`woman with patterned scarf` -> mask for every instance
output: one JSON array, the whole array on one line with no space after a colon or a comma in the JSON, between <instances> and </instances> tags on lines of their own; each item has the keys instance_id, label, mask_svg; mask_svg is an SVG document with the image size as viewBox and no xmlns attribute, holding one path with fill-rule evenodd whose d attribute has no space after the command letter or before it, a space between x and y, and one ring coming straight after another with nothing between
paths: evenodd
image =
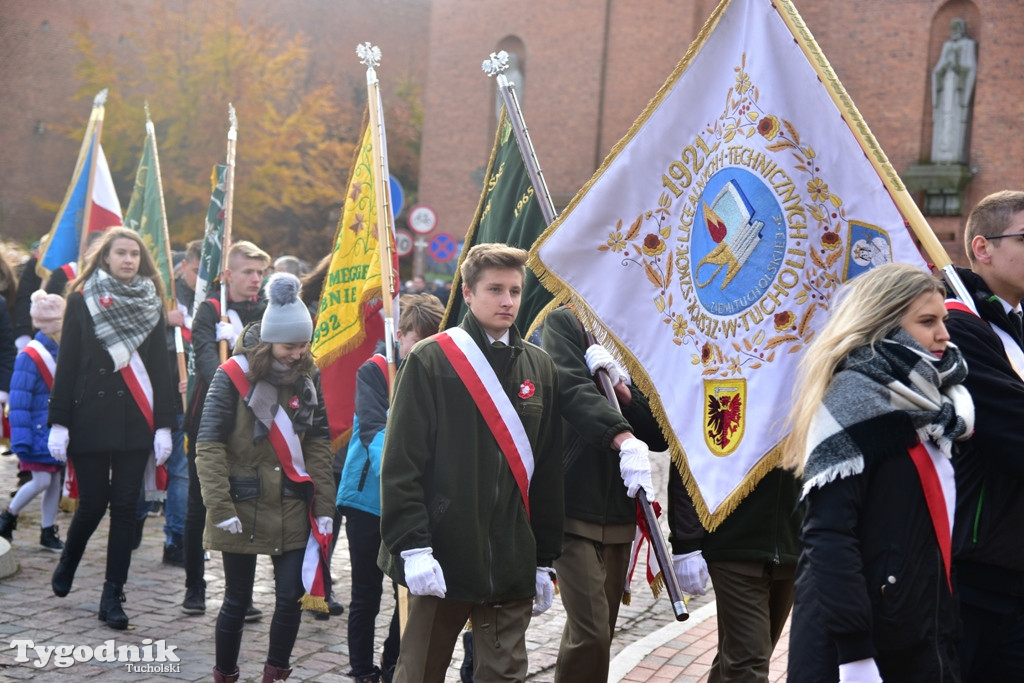
<instances>
[{"instance_id":1,"label":"woman with patterned scarf","mask_svg":"<svg viewBox=\"0 0 1024 683\"><path fill-rule=\"evenodd\" d=\"M783 445L784 465L803 475L802 503L805 509L790 638L789 680L802 682L959 681L955 641L959 630L957 604L951 576L951 531L955 501L951 449L973 432L974 406L962 383L968 370L959 349L950 342L945 327L944 287L940 281L910 264L888 264L857 277L840 295L840 302L802 360L791 419L792 432Z\"/></svg>"},{"instance_id":2,"label":"woman with patterned scarf","mask_svg":"<svg viewBox=\"0 0 1024 683\"><path fill-rule=\"evenodd\" d=\"M317 368L309 351L313 328L309 310L299 298L299 279L288 273L276 273L267 281L268 305L260 322L247 326L236 344L235 354L216 370L205 402L196 442L196 465L206 508L205 547L222 552L225 581L224 598L216 624L214 681L228 683L239 680L238 661L246 612L251 602L258 554L272 556L276 599L262 681L285 680L290 673L290 658L300 625L302 608L327 612L327 591L330 579L326 561L332 535L335 491L329 431Z\"/></svg>"},{"instance_id":3,"label":"woman with patterned scarf","mask_svg":"<svg viewBox=\"0 0 1024 683\"><path fill-rule=\"evenodd\" d=\"M122 607L135 530L135 512L145 472L151 459L161 465L171 453L171 429L175 424L174 390L167 360L161 279L145 246L136 232L119 227L110 229L79 276L69 284L65 316L50 401L48 446L52 456L63 463L69 456L79 485L79 504L69 528L64 550L52 577L52 589L58 597L67 596L88 541L109 507L110 517L105 579L98 618L119 631L128 627L128 619Z\"/></svg>"}]
</instances>

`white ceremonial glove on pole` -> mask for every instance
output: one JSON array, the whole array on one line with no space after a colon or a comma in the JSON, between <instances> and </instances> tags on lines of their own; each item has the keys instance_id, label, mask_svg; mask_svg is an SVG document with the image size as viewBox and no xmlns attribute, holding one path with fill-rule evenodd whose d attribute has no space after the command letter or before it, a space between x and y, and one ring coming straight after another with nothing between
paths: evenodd
<instances>
[{"instance_id":1,"label":"white ceremonial glove on pole","mask_svg":"<svg viewBox=\"0 0 1024 683\"><path fill-rule=\"evenodd\" d=\"M873 658L868 658L839 665L839 683L883 683L882 679L876 663Z\"/></svg>"},{"instance_id":2,"label":"white ceremonial glove on pole","mask_svg":"<svg viewBox=\"0 0 1024 683\"><path fill-rule=\"evenodd\" d=\"M607 372L613 386L619 383L620 380L629 386L631 379L627 372L612 356L604 347L598 344L589 346L585 353L585 358L588 368L592 375L596 375L597 371L602 369Z\"/></svg>"},{"instance_id":3,"label":"white ceremonial glove on pole","mask_svg":"<svg viewBox=\"0 0 1024 683\"><path fill-rule=\"evenodd\" d=\"M446 593L446 586L442 570L438 562L432 557L432 547L404 550L400 554L404 562L404 571L407 586L411 594L421 596L433 595L439 598L444 598Z\"/></svg>"},{"instance_id":4,"label":"white ceremonial glove on pole","mask_svg":"<svg viewBox=\"0 0 1024 683\"><path fill-rule=\"evenodd\" d=\"M215 525L218 528L233 534L238 534L242 533L242 525L240 519L236 516L235 516Z\"/></svg>"},{"instance_id":5,"label":"white ceremonial glove on pole","mask_svg":"<svg viewBox=\"0 0 1024 683\"><path fill-rule=\"evenodd\" d=\"M707 565L700 550L691 552L679 555L673 555L673 567L680 589L684 592L691 595L705 595L706 587L709 576Z\"/></svg>"},{"instance_id":6,"label":"white ceremonial glove on pole","mask_svg":"<svg viewBox=\"0 0 1024 683\"><path fill-rule=\"evenodd\" d=\"M153 447L156 464L158 467L164 464L172 453L172 447L171 432L169 428L161 428L156 430L154 437L154 442Z\"/></svg>"},{"instance_id":7,"label":"white ceremonial glove on pole","mask_svg":"<svg viewBox=\"0 0 1024 683\"><path fill-rule=\"evenodd\" d=\"M50 455L56 460L62 463L66 463L67 459L67 451L69 443L69 435L67 427L54 423L51 427L47 444Z\"/></svg>"},{"instance_id":8,"label":"white ceremonial glove on pole","mask_svg":"<svg viewBox=\"0 0 1024 683\"><path fill-rule=\"evenodd\" d=\"M656 499L652 479L648 445L633 436L624 440L620 446L620 475L627 488L627 495L632 498L636 497L638 489L642 487L645 491L647 499L652 502Z\"/></svg>"},{"instance_id":9,"label":"white ceremonial glove on pole","mask_svg":"<svg viewBox=\"0 0 1024 683\"><path fill-rule=\"evenodd\" d=\"M329 516L316 517L317 528L320 534L327 536L330 536L333 532L333 518Z\"/></svg>"},{"instance_id":10,"label":"white ceremonial glove on pole","mask_svg":"<svg viewBox=\"0 0 1024 683\"><path fill-rule=\"evenodd\" d=\"M230 322L218 321L216 328L216 339L218 342L223 341L227 341L230 346L234 346L237 337L233 326Z\"/></svg>"},{"instance_id":11,"label":"white ceremonial glove on pole","mask_svg":"<svg viewBox=\"0 0 1024 683\"><path fill-rule=\"evenodd\" d=\"M535 595L534 604L532 610L532 616L537 616L548 610L553 605L554 587L553 577L554 569L547 567L537 567L535 579Z\"/></svg>"}]
</instances>

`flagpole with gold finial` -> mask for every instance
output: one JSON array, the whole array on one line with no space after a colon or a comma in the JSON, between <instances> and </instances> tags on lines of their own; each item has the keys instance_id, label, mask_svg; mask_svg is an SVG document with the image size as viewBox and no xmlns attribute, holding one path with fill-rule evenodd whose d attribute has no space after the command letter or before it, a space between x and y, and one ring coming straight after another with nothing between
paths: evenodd
<instances>
[{"instance_id":1,"label":"flagpole with gold finial","mask_svg":"<svg viewBox=\"0 0 1024 683\"><path fill-rule=\"evenodd\" d=\"M509 68L509 60L507 52L490 53L490 57L481 64L487 76L494 76L525 166L546 224L550 225L556 218L554 205L528 132L522 112L514 91L514 85L503 73ZM650 541L661 569L665 585L677 621L687 620L689 616L683 596L674 573L672 559L660 529L652 503L647 498L648 493L641 488L636 496L650 535ZM611 382L606 371L600 370L598 377L607 400L617 410L621 410ZM587 331L588 344L597 344L595 336Z\"/></svg>"},{"instance_id":2,"label":"flagpole with gold finial","mask_svg":"<svg viewBox=\"0 0 1024 683\"><path fill-rule=\"evenodd\" d=\"M160 205L161 227L166 261L168 265L169 273L167 308L169 312L177 309L176 285L173 269L173 260L171 251L166 209L164 199L155 130L147 101L143 104L146 117L147 144L151 145L153 160L153 173L156 181ZM174 326L175 347L179 377L179 383L188 379L182 332L180 326ZM181 398L183 410L187 408L185 395L181 393Z\"/></svg>"},{"instance_id":3,"label":"flagpole with gold finial","mask_svg":"<svg viewBox=\"0 0 1024 683\"><path fill-rule=\"evenodd\" d=\"M356 51L361 63L366 66L369 118L372 142L373 171L377 218L376 225L380 259L381 289L385 328L385 350L390 379L389 384L389 400L396 373L395 344L395 315L393 300L395 274L392 265L391 238L393 232L391 208L390 186L385 129L379 83L375 68L380 64L381 54L379 47L367 42L357 46Z\"/></svg>"},{"instance_id":4,"label":"flagpole with gold finial","mask_svg":"<svg viewBox=\"0 0 1024 683\"><path fill-rule=\"evenodd\" d=\"M222 261L220 275L221 322L230 322L227 314L229 302L225 280L225 273L228 267L228 255L231 242L236 147L238 122L233 104L229 103L229 120L230 126L228 131L225 182L224 212L224 220L222 237L221 254ZM219 345L219 355L221 362L225 362L230 354L227 340L220 340Z\"/></svg>"},{"instance_id":5,"label":"flagpole with gold finial","mask_svg":"<svg viewBox=\"0 0 1024 683\"><path fill-rule=\"evenodd\" d=\"M98 157L105 110L105 103L109 90L105 88L94 97L93 110L94 133L91 140L92 149L92 163L90 164L83 216L81 221L78 261L80 266L84 264L93 201L92 201L95 173L98 163Z\"/></svg>"}]
</instances>

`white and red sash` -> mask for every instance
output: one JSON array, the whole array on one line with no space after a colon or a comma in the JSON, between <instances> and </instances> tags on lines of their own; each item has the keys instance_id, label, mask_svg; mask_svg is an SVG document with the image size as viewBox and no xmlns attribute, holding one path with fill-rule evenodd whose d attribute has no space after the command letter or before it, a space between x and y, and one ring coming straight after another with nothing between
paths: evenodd
<instances>
[{"instance_id":1,"label":"white and red sash","mask_svg":"<svg viewBox=\"0 0 1024 683\"><path fill-rule=\"evenodd\" d=\"M48 390L52 391L53 380L55 369L55 360L52 355L45 346L37 340L31 340L25 347L23 351L32 360L36 367Z\"/></svg>"},{"instance_id":2,"label":"white and red sash","mask_svg":"<svg viewBox=\"0 0 1024 683\"><path fill-rule=\"evenodd\" d=\"M1010 363L1017 375L1024 379L1024 351L1006 331L988 321L986 321L997 336L1002 344L1007 357ZM955 310L967 313L976 317L980 318L980 316L959 300L951 299L946 299L945 304L947 310Z\"/></svg>"},{"instance_id":3,"label":"white and red sash","mask_svg":"<svg viewBox=\"0 0 1024 683\"><path fill-rule=\"evenodd\" d=\"M507 461L517 484L528 516L530 512L529 489L534 467L534 456L526 431L518 414L482 350L465 330L455 327L434 336L440 347L464 384Z\"/></svg>"},{"instance_id":4,"label":"white and red sash","mask_svg":"<svg viewBox=\"0 0 1024 683\"><path fill-rule=\"evenodd\" d=\"M283 407L279 406L275 414L268 438L287 478L294 483L309 482L313 487L314 494L311 498L308 512L311 529L304 556L302 572L303 583L306 593L301 600L303 609L327 612L326 589L330 582L327 560L332 535L320 534L312 503L316 495L315 483L306 470L301 442L289 417ZM242 355L231 357L220 366L228 376L243 399L249 394L251 384L246 375L249 368L248 359Z\"/></svg>"},{"instance_id":5,"label":"white and red sash","mask_svg":"<svg viewBox=\"0 0 1024 683\"><path fill-rule=\"evenodd\" d=\"M151 433L155 431L153 392L151 381L144 363L136 350L132 354L127 365L119 371L129 391L144 417ZM146 501L163 501L166 497L168 476L165 465L156 466L155 455L151 454L144 474L145 496Z\"/></svg>"},{"instance_id":6,"label":"white and red sash","mask_svg":"<svg viewBox=\"0 0 1024 683\"><path fill-rule=\"evenodd\" d=\"M34 363L48 390L52 391L53 379L56 365L55 360L47 348L40 342L32 339L25 347L23 351ZM62 496L70 501L74 501L73 506L77 507L77 502L79 495L76 477L70 459L66 463L66 470L64 482L62 489Z\"/></svg>"},{"instance_id":7,"label":"white and red sash","mask_svg":"<svg viewBox=\"0 0 1024 683\"><path fill-rule=\"evenodd\" d=\"M930 448L918 441L916 445L908 450L918 474L942 559L948 586L952 594L953 590L951 580L951 540L952 518L955 505L955 487L953 469L949 459L935 446Z\"/></svg>"}]
</instances>

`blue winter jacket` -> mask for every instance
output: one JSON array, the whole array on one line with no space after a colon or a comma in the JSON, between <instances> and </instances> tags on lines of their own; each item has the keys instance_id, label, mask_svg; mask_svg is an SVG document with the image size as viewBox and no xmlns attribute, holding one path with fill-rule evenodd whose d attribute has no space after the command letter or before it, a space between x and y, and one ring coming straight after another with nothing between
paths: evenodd
<instances>
[{"instance_id":1,"label":"blue winter jacket","mask_svg":"<svg viewBox=\"0 0 1024 683\"><path fill-rule=\"evenodd\" d=\"M11 448L18 456L21 461L42 464L61 464L50 456L47 443L49 434L48 417L48 405L50 391L32 358L24 350L16 356L10 384L9 400L10 408L9 417L11 428ZM38 331L34 339L42 344L56 360L58 352L58 346L50 337Z\"/></svg>"},{"instance_id":2,"label":"blue winter jacket","mask_svg":"<svg viewBox=\"0 0 1024 683\"><path fill-rule=\"evenodd\" d=\"M373 360L368 360L358 369L355 399L355 412L352 431L337 497L337 506L354 508L377 516L381 515L380 486L380 466L388 404L388 394L387 379Z\"/></svg>"}]
</instances>

